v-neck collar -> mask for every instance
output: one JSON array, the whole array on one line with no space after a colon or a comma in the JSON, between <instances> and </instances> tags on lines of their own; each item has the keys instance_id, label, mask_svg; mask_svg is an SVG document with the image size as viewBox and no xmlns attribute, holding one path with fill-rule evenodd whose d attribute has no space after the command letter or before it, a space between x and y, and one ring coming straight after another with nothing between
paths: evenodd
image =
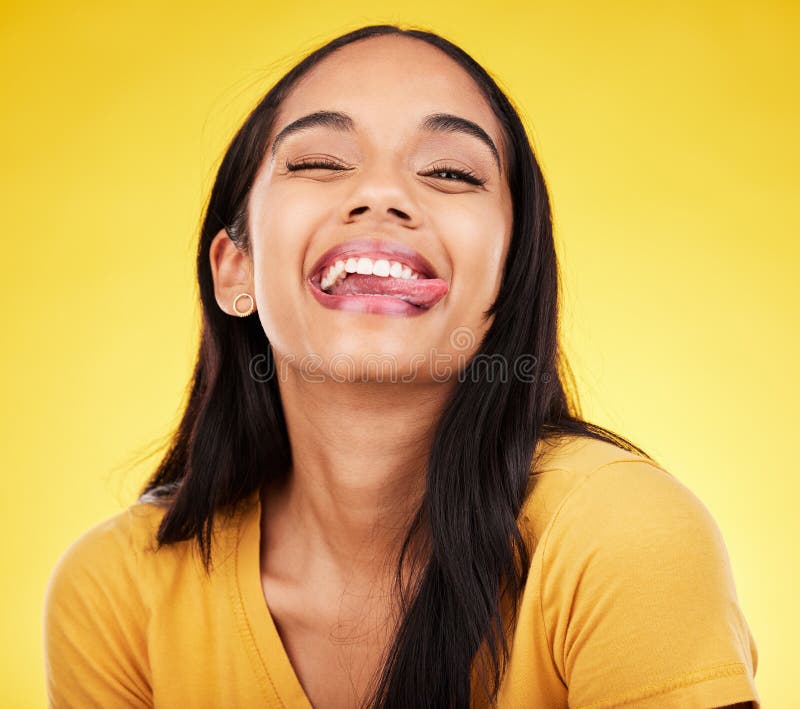
<instances>
[{"instance_id":1,"label":"v-neck collar","mask_svg":"<svg viewBox=\"0 0 800 709\"><path fill-rule=\"evenodd\" d=\"M234 563L228 566L229 586L231 599L241 635L247 647L253 667L265 694L270 700L277 698L279 705L287 709L314 709L299 680L280 636L263 593L260 558L261 524L261 497L258 489L243 503L232 524L232 548L230 552ZM509 610L504 600L503 611L505 618ZM475 683L475 674L473 670L471 682Z\"/></svg>"},{"instance_id":2,"label":"v-neck collar","mask_svg":"<svg viewBox=\"0 0 800 709\"><path fill-rule=\"evenodd\" d=\"M236 515L233 556L235 561L231 579L233 592L232 597L237 614L244 622L240 624L254 666L262 681L265 691L277 697L281 705L293 709L314 709L312 704L304 691L284 646L264 596L260 568L261 506L260 494L257 490Z\"/></svg>"}]
</instances>

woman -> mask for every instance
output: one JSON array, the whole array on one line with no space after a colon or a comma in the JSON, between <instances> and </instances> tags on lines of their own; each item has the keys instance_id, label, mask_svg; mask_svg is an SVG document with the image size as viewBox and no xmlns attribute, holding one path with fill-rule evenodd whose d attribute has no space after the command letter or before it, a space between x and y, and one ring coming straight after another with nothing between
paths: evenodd
<instances>
[{"instance_id":1,"label":"woman","mask_svg":"<svg viewBox=\"0 0 800 709\"><path fill-rule=\"evenodd\" d=\"M135 505L83 534L62 556L47 590L45 639L49 698L57 706L314 707L611 707L759 706L754 680L757 650L737 600L726 549L709 511L693 493L628 440L583 420L565 385L569 372L558 347L558 275L546 186L516 111L488 74L461 50L433 33L372 25L339 37L304 59L271 89L235 136L219 168L201 232L197 265L204 320L200 350L186 410L168 452Z\"/></svg>"}]
</instances>

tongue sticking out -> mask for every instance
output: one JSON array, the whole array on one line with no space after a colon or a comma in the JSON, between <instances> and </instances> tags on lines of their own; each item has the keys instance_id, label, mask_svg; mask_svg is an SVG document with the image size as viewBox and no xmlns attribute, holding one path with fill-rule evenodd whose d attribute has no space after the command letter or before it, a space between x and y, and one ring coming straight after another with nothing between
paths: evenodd
<instances>
[{"instance_id":1,"label":"tongue sticking out","mask_svg":"<svg viewBox=\"0 0 800 709\"><path fill-rule=\"evenodd\" d=\"M333 295L383 295L396 297L419 307L427 308L432 306L444 296L449 289L448 283L442 279L409 279L377 276L353 273L333 284L327 291Z\"/></svg>"}]
</instances>

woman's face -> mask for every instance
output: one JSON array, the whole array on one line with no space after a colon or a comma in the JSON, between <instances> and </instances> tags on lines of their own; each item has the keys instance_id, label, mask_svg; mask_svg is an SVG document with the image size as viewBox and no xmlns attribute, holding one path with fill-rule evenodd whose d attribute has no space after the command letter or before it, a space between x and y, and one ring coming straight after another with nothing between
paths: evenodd
<instances>
[{"instance_id":1,"label":"woman's face","mask_svg":"<svg viewBox=\"0 0 800 709\"><path fill-rule=\"evenodd\" d=\"M469 362L490 324L483 315L498 293L512 226L511 196L504 176L505 166L500 125L469 75L444 53L421 41L388 35L345 46L318 64L297 84L278 110L265 157L250 194L249 211L253 287L258 315L278 359L312 373L387 381L445 381ZM369 283L379 283L378 291L396 276L401 279L395 292L401 296L345 295L345 291L369 293ZM334 264L334 275L325 267L326 283L337 283L338 298L324 293L316 267L323 263ZM319 111L341 114L295 130L286 127ZM356 276L369 276L371 263L376 272L372 278L352 278L347 287L349 259ZM408 304L421 298L431 304L426 308ZM408 268L417 265L418 277L408 279ZM424 276L438 276L438 282L420 283ZM437 114L451 114L455 119L430 119ZM304 167L322 161L323 167Z\"/></svg>"}]
</instances>

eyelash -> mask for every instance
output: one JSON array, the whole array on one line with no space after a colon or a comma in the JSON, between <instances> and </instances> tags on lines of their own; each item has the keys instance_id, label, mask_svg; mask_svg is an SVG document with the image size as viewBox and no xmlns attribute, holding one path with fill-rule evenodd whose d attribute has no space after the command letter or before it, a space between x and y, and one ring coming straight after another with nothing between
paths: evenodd
<instances>
[{"instance_id":1,"label":"eyelash","mask_svg":"<svg viewBox=\"0 0 800 709\"><path fill-rule=\"evenodd\" d=\"M438 173L447 172L457 176L457 180L448 180L445 178L438 178L448 181L455 181L460 180L478 186L482 186L486 181L473 173L450 167L436 165L424 175L431 176ZM321 160L313 160L313 161L294 163L286 162L286 169L290 171L296 171L304 169L345 169L338 164L331 161Z\"/></svg>"}]
</instances>

